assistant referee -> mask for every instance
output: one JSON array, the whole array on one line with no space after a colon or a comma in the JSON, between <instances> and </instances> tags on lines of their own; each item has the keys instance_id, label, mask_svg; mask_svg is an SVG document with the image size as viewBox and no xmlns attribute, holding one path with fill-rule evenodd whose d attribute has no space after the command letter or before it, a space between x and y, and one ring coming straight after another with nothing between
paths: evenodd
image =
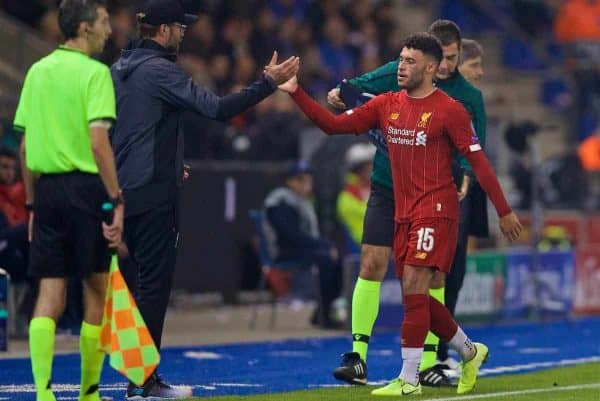
<instances>
[{"instance_id":1,"label":"assistant referee","mask_svg":"<svg viewBox=\"0 0 600 401\"><path fill-rule=\"evenodd\" d=\"M33 65L27 73L14 121L14 127L24 133L21 149L28 208L31 212L29 221L30 251L30 274L39 280L39 292L29 330L31 363L38 401L55 401L51 386L51 376L56 322L65 308L67 276L76 276L83 280L85 310L80 339L81 365L81 380L80 401L100 401L98 390L104 354L98 347L110 256L108 245L115 247L121 240L124 210L120 195L114 159L108 138L108 129L116 118L114 90L108 68L89 56L101 51L111 31L108 14L103 0L63 0L59 8L59 24L67 42ZM113 202L115 214L111 225L102 224L101 205L108 200Z\"/></svg>"}]
</instances>

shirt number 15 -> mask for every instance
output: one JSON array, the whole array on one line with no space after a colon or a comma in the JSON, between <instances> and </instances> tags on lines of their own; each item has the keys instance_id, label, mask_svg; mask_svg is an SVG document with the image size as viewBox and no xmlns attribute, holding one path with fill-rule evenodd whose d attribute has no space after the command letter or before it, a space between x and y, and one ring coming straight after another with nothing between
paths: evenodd
<instances>
[{"instance_id":1,"label":"shirt number 15","mask_svg":"<svg viewBox=\"0 0 600 401\"><path fill-rule=\"evenodd\" d=\"M434 245L434 238L433 236L434 232L434 228L428 228L422 227L417 231L418 235L417 249L422 251L429 252L433 249Z\"/></svg>"}]
</instances>

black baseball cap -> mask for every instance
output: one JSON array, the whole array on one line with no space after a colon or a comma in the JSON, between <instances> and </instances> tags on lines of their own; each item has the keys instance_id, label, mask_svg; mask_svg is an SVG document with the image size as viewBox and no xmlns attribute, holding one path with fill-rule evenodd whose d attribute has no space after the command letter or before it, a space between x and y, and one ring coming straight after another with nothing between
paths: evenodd
<instances>
[{"instance_id":1,"label":"black baseball cap","mask_svg":"<svg viewBox=\"0 0 600 401\"><path fill-rule=\"evenodd\" d=\"M179 0L146 0L144 5L137 15L140 22L151 25L156 26L163 24L182 23L180 24L189 25L197 21L198 17L192 14L186 14L182 5Z\"/></svg>"}]
</instances>

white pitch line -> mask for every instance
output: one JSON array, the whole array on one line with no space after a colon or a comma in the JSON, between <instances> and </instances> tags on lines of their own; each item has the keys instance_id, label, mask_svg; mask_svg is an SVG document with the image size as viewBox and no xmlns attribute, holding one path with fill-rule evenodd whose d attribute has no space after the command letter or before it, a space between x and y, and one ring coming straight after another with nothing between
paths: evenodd
<instances>
[{"instance_id":1,"label":"white pitch line","mask_svg":"<svg viewBox=\"0 0 600 401\"><path fill-rule=\"evenodd\" d=\"M485 369L480 369L480 375L484 376L492 374L507 373L518 372L540 368L548 368L565 366L569 366L586 363L600 362L600 356L594 356L590 357L573 359L565 359L557 361L539 362L525 364L505 366L501 366L493 368Z\"/></svg>"},{"instance_id":2,"label":"white pitch line","mask_svg":"<svg viewBox=\"0 0 600 401\"><path fill-rule=\"evenodd\" d=\"M190 387L205 390L215 390L219 387L263 387L262 384L230 383L212 383L212 385L194 385ZM24 385L0 385L0 393L34 393L36 390L34 386L30 384ZM53 384L52 387L53 391L57 393L66 393L79 392L79 385L73 384ZM125 390L127 386L125 383L120 385L100 385L100 391L118 391ZM10 399L0 397L0 401ZM174 387L188 387L190 386L180 386L174 385ZM70 397L63 397L66 401Z\"/></svg>"},{"instance_id":3,"label":"white pitch line","mask_svg":"<svg viewBox=\"0 0 600 401\"><path fill-rule=\"evenodd\" d=\"M26 384L24 385L0 385L0 393L22 393L20 392L31 393L36 392L35 387L31 384ZM52 388L54 392L79 392L80 386L75 384L52 384ZM100 385L100 391L116 391L125 390L127 387L126 383L121 385L117 384L114 384L112 385Z\"/></svg>"},{"instance_id":4,"label":"white pitch line","mask_svg":"<svg viewBox=\"0 0 600 401\"><path fill-rule=\"evenodd\" d=\"M586 389L591 389L600 388L600 383L594 383L596 384L575 385L563 387L558 387L534 389L515 391L511 391L494 393L471 395L446 398L435 398L420 401L452 401L469 400L493 398L511 396L518 396L523 395L549 392L568 391Z\"/></svg>"},{"instance_id":5,"label":"white pitch line","mask_svg":"<svg viewBox=\"0 0 600 401\"><path fill-rule=\"evenodd\" d=\"M263 384L258 384L238 383L220 383L214 382L211 384L215 386L226 387L245 387L249 388L256 387L263 387Z\"/></svg>"},{"instance_id":6,"label":"white pitch line","mask_svg":"<svg viewBox=\"0 0 600 401\"><path fill-rule=\"evenodd\" d=\"M560 361L541 362L526 364L506 366L500 366L495 368L483 369L480 370L480 376L485 376L493 374L521 372L538 368L551 368L576 365L580 364L589 363L600 362L600 356L592 356L592 357L558 360ZM389 383L390 379L384 380L370 380L367 384L376 386L381 385L385 385ZM347 385L317 384L313 384L308 387L320 387L322 388L338 386L345 386Z\"/></svg>"},{"instance_id":7,"label":"white pitch line","mask_svg":"<svg viewBox=\"0 0 600 401\"><path fill-rule=\"evenodd\" d=\"M194 386L189 386L192 387L194 389L200 389L213 391L217 389L215 386L201 385L192 385Z\"/></svg>"}]
</instances>

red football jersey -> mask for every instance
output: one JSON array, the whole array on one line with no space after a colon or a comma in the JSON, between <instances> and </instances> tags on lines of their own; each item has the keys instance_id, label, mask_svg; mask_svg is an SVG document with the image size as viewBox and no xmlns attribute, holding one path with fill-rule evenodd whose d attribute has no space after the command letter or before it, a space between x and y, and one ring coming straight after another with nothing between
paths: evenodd
<instances>
[{"instance_id":1,"label":"red football jersey","mask_svg":"<svg viewBox=\"0 0 600 401\"><path fill-rule=\"evenodd\" d=\"M463 154L482 150L471 124L470 116L461 104L437 88L425 98L410 98L405 91L382 94L361 107L345 112L356 116L372 129L372 124L376 121L383 134L387 143L390 157L396 208L395 216L398 221L432 217L459 218L459 204L451 167L454 147Z\"/></svg>"},{"instance_id":2,"label":"red football jersey","mask_svg":"<svg viewBox=\"0 0 600 401\"><path fill-rule=\"evenodd\" d=\"M390 156L396 208L396 220L401 222L430 217L443 217L457 220L459 216L458 196L453 180L451 170L453 147L465 156L472 167L478 181L494 205L500 218L508 215L511 211L491 166L483 153L467 112L461 104L438 89L425 98L408 98L406 91L381 95L362 106L339 115L333 115L317 103L299 87L290 95L306 115L327 134L360 134L374 128L380 128L385 136Z\"/></svg>"}]
</instances>

